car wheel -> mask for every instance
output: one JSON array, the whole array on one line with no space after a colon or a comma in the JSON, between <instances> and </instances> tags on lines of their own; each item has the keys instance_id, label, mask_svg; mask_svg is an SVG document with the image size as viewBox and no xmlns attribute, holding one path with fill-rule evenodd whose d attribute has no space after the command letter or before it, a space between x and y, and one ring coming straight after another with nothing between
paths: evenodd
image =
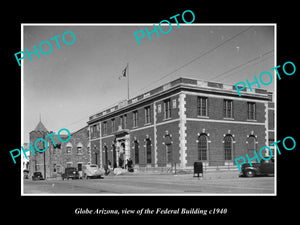
<instances>
[{"instance_id":1,"label":"car wheel","mask_svg":"<svg viewBox=\"0 0 300 225\"><path fill-rule=\"evenodd\" d=\"M251 170L247 170L246 172L246 176L249 177L254 177L255 175L255 171Z\"/></svg>"}]
</instances>

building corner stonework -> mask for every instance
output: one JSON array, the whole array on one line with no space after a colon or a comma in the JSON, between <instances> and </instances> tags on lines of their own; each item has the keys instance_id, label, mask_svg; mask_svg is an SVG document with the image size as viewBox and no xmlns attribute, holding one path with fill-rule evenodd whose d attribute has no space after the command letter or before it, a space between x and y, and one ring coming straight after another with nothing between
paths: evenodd
<instances>
[{"instance_id":1,"label":"building corner stonework","mask_svg":"<svg viewBox=\"0 0 300 225\"><path fill-rule=\"evenodd\" d=\"M178 102L180 103L178 104L179 110L179 150L180 168L184 169L185 167L186 169L187 159L187 136L186 129L187 131L186 122L186 94L180 92Z\"/></svg>"}]
</instances>

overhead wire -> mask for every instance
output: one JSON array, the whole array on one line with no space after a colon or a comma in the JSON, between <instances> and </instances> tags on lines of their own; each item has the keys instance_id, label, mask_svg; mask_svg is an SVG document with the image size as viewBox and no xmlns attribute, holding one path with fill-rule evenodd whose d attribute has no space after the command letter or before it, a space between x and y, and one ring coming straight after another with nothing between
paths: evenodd
<instances>
[{"instance_id":1,"label":"overhead wire","mask_svg":"<svg viewBox=\"0 0 300 225\"><path fill-rule=\"evenodd\" d=\"M199 56L182 65L174 70L164 75L159 79L150 83L142 88L136 91L137 92L139 92L146 89L147 88L152 85L159 82L160 81L174 73L187 66L199 59L214 51L216 49L230 41L242 34L246 32L252 28L254 26L251 26L241 31L233 36L218 44L214 47L206 51Z\"/></svg>"},{"instance_id":2,"label":"overhead wire","mask_svg":"<svg viewBox=\"0 0 300 225\"><path fill-rule=\"evenodd\" d=\"M184 64L170 72L162 76L161 78L150 83L146 86L142 88L135 92L139 92L160 81L174 73L189 65L199 59L214 51L214 50L218 48L237 37L251 29L254 26L249 26L249 27L239 32L233 36L218 44L212 48L206 51L200 55ZM211 79L213 80L226 74L253 62L273 52L275 50L271 50L267 52L249 60L248 61L228 70L219 74L212 78ZM86 119L89 116L85 116L85 117L78 120L67 125L64 126L66 127L78 123ZM119 101L109 106L104 108L102 111L106 108L109 108L121 101Z\"/></svg>"},{"instance_id":3,"label":"overhead wire","mask_svg":"<svg viewBox=\"0 0 300 225\"><path fill-rule=\"evenodd\" d=\"M260 55L253 58L244 63L241 64L226 71L211 78L211 80L213 80L222 76L237 69L247 65L248 64L249 64L259 59L261 59L265 56L274 52L274 50L273 49L269 51L264 53L265 54L260 54Z\"/></svg>"}]
</instances>

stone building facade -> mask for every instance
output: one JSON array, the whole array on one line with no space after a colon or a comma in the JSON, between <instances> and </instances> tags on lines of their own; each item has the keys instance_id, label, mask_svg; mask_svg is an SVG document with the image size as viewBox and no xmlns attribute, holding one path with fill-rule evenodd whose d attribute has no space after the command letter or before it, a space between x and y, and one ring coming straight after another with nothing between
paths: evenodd
<instances>
[{"instance_id":1,"label":"stone building facade","mask_svg":"<svg viewBox=\"0 0 300 225\"><path fill-rule=\"evenodd\" d=\"M52 137L55 143L55 147L50 137L45 137L53 132L47 130L41 121L40 121L35 129L29 133L30 139L30 143L33 148L35 152L35 155L30 151L29 169L30 173L30 178L34 172L42 172L43 177L49 178L53 178L61 175L67 167L75 167L81 172L83 165L89 164L91 159L90 154L88 131L87 126L86 126L75 132L71 133L71 139L67 142L61 142L56 134L52 135ZM34 143L38 138L42 138L47 141L48 147L45 151L41 153L35 150ZM44 149L43 141L40 141L36 143L39 148L39 143L42 145L40 149ZM64 135L60 135L61 139L65 140L68 138Z\"/></svg>"}]
</instances>

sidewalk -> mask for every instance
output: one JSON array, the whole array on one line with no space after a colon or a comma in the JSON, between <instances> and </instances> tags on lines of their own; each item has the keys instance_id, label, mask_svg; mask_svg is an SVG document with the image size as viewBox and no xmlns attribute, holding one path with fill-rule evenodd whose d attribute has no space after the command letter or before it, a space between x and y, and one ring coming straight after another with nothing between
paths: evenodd
<instances>
[{"instance_id":1,"label":"sidewalk","mask_svg":"<svg viewBox=\"0 0 300 225\"><path fill-rule=\"evenodd\" d=\"M158 172L152 173L136 172L130 173L132 172L127 172L117 175L115 175L112 173L109 174L108 177L155 177L159 176L163 177L165 176L177 178L184 178L199 179L207 180L216 179L229 179L238 178L239 176L239 171L237 170L220 170L218 171L209 171L205 172L202 174L200 174L199 178L198 178L196 173L194 177L194 174L191 172L179 172L175 174L176 173L156 173ZM107 176L104 176L104 178L107 177Z\"/></svg>"}]
</instances>

